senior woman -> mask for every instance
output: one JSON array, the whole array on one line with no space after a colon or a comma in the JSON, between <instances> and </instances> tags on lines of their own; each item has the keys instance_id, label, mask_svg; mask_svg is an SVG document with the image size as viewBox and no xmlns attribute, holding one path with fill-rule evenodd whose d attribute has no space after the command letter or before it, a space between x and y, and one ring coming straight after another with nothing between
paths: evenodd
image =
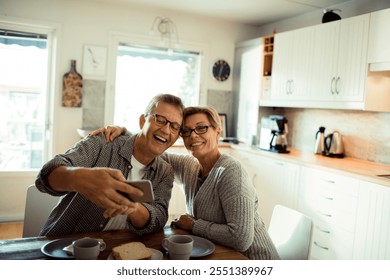
<instances>
[{"instance_id":1,"label":"senior woman","mask_svg":"<svg viewBox=\"0 0 390 280\"><path fill-rule=\"evenodd\" d=\"M226 154L222 154L218 148L218 141L221 134L221 122L217 111L211 107L196 107L186 107L183 113L183 127L180 133L186 148L191 155L167 153L163 154L163 158L172 165L175 175L175 179L183 184L186 201L187 214L182 215L171 223L172 225L192 232L192 233L241 252L250 259L279 259L278 253L267 232L258 210L259 204L256 192L246 172L237 160ZM121 134L126 129L116 126L109 126L105 129L106 139L108 140Z\"/></svg>"}]
</instances>

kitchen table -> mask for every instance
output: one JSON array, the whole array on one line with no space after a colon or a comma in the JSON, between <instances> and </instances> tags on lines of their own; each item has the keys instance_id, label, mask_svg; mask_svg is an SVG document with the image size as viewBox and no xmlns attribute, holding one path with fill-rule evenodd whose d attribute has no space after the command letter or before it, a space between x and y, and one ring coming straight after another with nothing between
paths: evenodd
<instances>
[{"instance_id":1,"label":"kitchen table","mask_svg":"<svg viewBox=\"0 0 390 280\"><path fill-rule=\"evenodd\" d=\"M52 240L64 238L80 238L84 237L99 238L104 240L106 244L106 249L100 253L98 259L102 259L105 260L109 258L113 247L129 242L135 241L139 241L143 243L148 247L164 252L164 248L162 246L162 239L175 234L191 234L188 232L168 225L161 231L156 233L140 236L125 230L108 231L88 233L74 234L52 237L37 237L3 240L0 241L0 260L22 260L45 259L52 259L41 252L41 247ZM215 243L215 251L209 255L201 257L192 258L190 259L213 260L247 260L247 257L231 248L223 246ZM164 259L168 259L167 256L164 255Z\"/></svg>"}]
</instances>

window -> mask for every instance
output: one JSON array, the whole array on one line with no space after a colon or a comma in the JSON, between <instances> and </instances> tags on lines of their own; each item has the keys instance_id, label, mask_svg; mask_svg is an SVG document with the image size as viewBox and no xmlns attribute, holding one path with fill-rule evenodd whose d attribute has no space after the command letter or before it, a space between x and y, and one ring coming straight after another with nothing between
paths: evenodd
<instances>
[{"instance_id":1,"label":"window","mask_svg":"<svg viewBox=\"0 0 390 280\"><path fill-rule=\"evenodd\" d=\"M116 76L115 108L114 113L114 124L126 126L128 130L135 132L139 130L138 118L143 113L150 99L155 95L159 93L168 93L176 95L182 99L185 106L195 105L199 105L200 79L200 54L195 52L185 51L173 51L154 47L138 46L119 44L117 51Z\"/></svg>"},{"instance_id":2,"label":"window","mask_svg":"<svg viewBox=\"0 0 390 280\"><path fill-rule=\"evenodd\" d=\"M47 35L0 29L0 146L0 171L26 170L37 169L41 167L45 158L45 140L46 104L47 71L48 59Z\"/></svg>"}]
</instances>

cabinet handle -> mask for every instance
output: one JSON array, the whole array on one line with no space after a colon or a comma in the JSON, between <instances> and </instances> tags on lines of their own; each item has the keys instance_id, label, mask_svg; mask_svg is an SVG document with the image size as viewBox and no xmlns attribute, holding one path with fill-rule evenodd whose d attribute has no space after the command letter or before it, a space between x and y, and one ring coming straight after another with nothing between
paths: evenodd
<instances>
[{"instance_id":1,"label":"cabinet handle","mask_svg":"<svg viewBox=\"0 0 390 280\"><path fill-rule=\"evenodd\" d=\"M290 80L287 80L286 83L286 93L288 96L289 92L289 86Z\"/></svg>"},{"instance_id":2,"label":"cabinet handle","mask_svg":"<svg viewBox=\"0 0 390 280\"><path fill-rule=\"evenodd\" d=\"M294 81L292 80L290 80L290 94L293 94L294 90Z\"/></svg>"},{"instance_id":3,"label":"cabinet handle","mask_svg":"<svg viewBox=\"0 0 390 280\"><path fill-rule=\"evenodd\" d=\"M332 233L330 231L321 229L319 226L316 226L316 227L318 230L327 234L328 234Z\"/></svg>"},{"instance_id":4,"label":"cabinet handle","mask_svg":"<svg viewBox=\"0 0 390 280\"><path fill-rule=\"evenodd\" d=\"M328 217L332 217L332 215L331 214L327 214L320 211L317 211L318 213L324 216Z\"/></svg>"},{"instance_id":5,"label":"cabinet handle","mask_svg":"<svg viewBox=\"0 0 390 280\"><path fill-rule=\"evenodd\" d=\"M335 77L333 77L331 81L331 86L330 87L332 96L333 94L334 96L335 92L333 89L335 82Z\"/></svg>"},{"instance_id":6,"label":"cabinet handle","mask_svg":"<svg viewBox=\"0 0 390 280\"><path fill-rule=\"evenodd\" d=\"M327 183L335 184L335 181L334 180L324 179L326 178L321 178L321 180Z\"/></svg>"},{"instance_id":7,"label":"cabinet handle","mask_svg":"<svg viewBox=\"0 0 390 280\"><path fill-rule=\"evenodd\" d=\"M330 248L319 245L316 241L312 242L315 243L313 244L320 248L326 250L330 250L328 249Z\"/></svg>"},{"instance_id":8,"label":"cabinet handle","mask_svg":"<svg viewBox=\"0 0 390 280\"><path fill-rule=\"evenodd\" d=\"M321 197L326 199L329 200L334 200L334 198L333 197L323 196L325 195L320 195Z\"/></svg>"},{"instance_id":9,"label":"cabinet handle","mask_svg":"<svg viewBox=\"0 0 390 280\"><path fill-rule=\"evenodd\" d=\"M335 90L336 94L339 95L339 87L340 77L337 77L336 81L335 85L336 83Z\"/></svg>"}]
</instances>

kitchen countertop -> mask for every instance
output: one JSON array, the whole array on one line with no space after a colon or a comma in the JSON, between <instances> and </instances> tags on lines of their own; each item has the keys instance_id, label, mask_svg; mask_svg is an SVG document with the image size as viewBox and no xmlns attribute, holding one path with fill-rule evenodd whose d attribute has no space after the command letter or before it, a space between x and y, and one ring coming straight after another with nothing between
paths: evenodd
<instances>
[{"instance_id":1,"label":"kitchen countertop","mask_svg":"<svg viewBox=\"0 0 390 280\"><path fill-rule=\"evenodd\" d=\"M291 153L283 154L275 153L262 150L256 147L251 147L243 145L237 145L231 144L230 148L249 152L275 159L283 160L303 166L320 168L329 171L340 173L346 175L352 176L358 179L390 187L390 179L378 176L379 175L390 175L390 165L386 165L362 160L347 157L341 158L332 158L314 154L309 152L302 151L292 148L289 149Z\"/></svg>"}]
</instances>

